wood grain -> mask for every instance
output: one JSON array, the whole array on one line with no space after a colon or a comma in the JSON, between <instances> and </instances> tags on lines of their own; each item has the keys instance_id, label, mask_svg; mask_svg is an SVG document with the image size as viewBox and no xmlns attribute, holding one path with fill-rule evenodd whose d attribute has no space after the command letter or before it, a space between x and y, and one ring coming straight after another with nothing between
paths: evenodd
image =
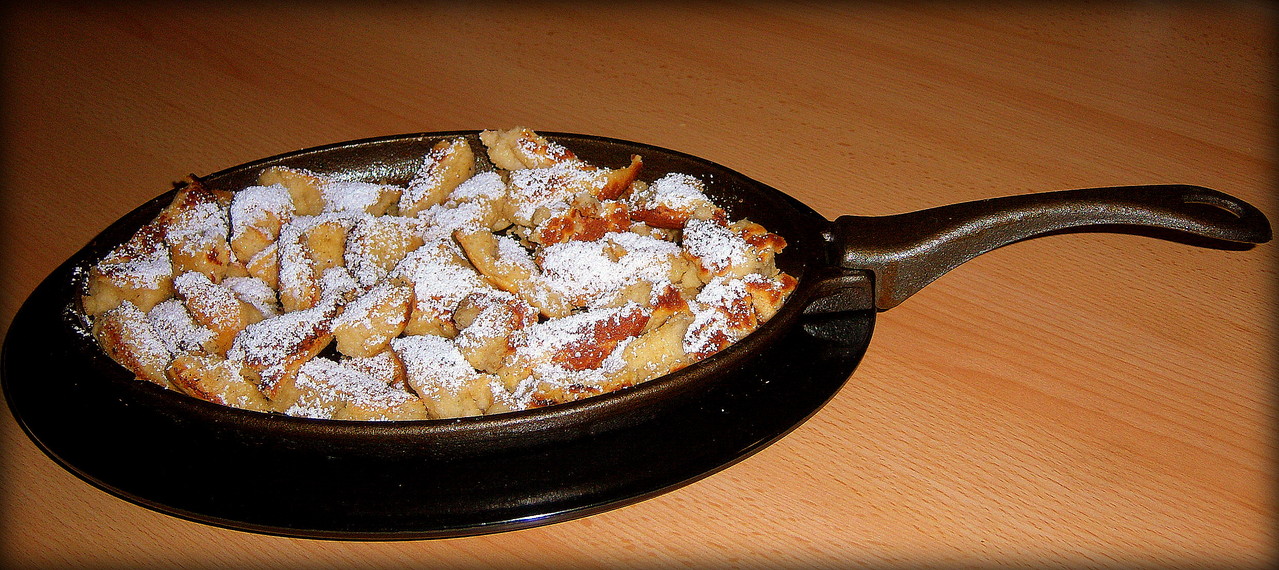
<instances>
[{"instance_id":1,"label":"wood grain","mask_svg":"<svg viewBox=\"0 0 1279 570\"><path fill-rule=\"evenodd\" d=\"M984 197L1081 187L1171 182L1207 185L1237 195L1275 218L1275 10L1260 3L704 3L688 7L667 3L228 3L89 3L8 9L3 20L2 328L40 280L104 226L189 173L206 174L256 158L329 142L396 133L522 125L636 140L706 157L789 193L827 216L888 214ZM1079 567L1265 567L1275 562L1275 244L1239 251L1204 249L1128 235L1086 234L1032 240L997 250L965 265L880 317L871 349L846 387L816 416L780 442L708 479L633 506L547 527L475 538L387 543L298 540L227 531L158 514L94 489L45 457L4 413L1 551L5 567L123 566L128 567L464 566Z\"/></svg>"}]
</instances>

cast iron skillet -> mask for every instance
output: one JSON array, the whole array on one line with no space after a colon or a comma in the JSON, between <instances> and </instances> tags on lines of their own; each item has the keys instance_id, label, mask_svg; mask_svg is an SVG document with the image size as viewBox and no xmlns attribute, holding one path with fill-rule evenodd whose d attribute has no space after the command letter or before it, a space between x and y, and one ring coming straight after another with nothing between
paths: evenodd
<instances>
[{"instance_id":1,"label":"cast iron skillet","mask_svg":"<svg viewBox=\"0 0 1279 570\"><path fill-rule=\"evenodd\" d=\"M1269 223L1257 209L1225 194L1194 186L1146 186L1079 190L986 200L885 217L841 217L832 223L787 195L717 164L675 151L625 141L564 133L544 133L595 164L618 168L633 154L642 154L646 181L671 171L696 175L708 184L708 193L735 218L747 217L784 236L789 244L777 263L800 281L797 290L778 314L753 335L703 362L638 387L559 406L480 418L403 422L349 422L291 418L222 407L141 382L103 354L87 334L76 307L86 268L129 236L172 199L169 191L118 220L52 273L31 295L14 318L3 348L3 386L11 411L33 441L64 468L110 493L155 510L209 524L262 533L336 539L410 539L459 536L520 529L579 517L643 500L714 473L779 439L818 410L846 381L867 349L877 311L892 307L940 275L976 255L1019 239L1080 228L1128 231L1137 227L1201 236L1217 247L1270 240ZM345 171L360 180L405 183L426 151L442 137L467 136L480 149L475 131L403 135L337 144L281 155L218 172L203 179L210 187L235 191L252 183L263 167L285 165L325 172Z\"/></svg>"}]
</instances>

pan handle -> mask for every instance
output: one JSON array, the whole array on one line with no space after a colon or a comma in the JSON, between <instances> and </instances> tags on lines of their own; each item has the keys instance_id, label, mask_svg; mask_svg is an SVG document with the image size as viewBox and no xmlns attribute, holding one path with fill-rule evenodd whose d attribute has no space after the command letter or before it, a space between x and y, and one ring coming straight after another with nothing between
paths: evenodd
<instances>
[{"instance_id":1,"label":"pan handle","mask_svg":"<svg viewBox=\"0 0 1279 570\"><path fill-rule=\"evenodd\" d=\"M908 213L885 216L843 216L835 220L827 237L832 241L842 268L870 270L874 275L876 309L885 310L891 308L953 268L981 254L1016 241L1076 229L1123 232L1137 227L1170 230L1227 242L1255 244L1271 240L1271 227L1265 215L1252 205L1224 193L1204 187L1185 185L1149 185L1083 189L1010 196L949 205ZM1146 234L1173 240L1178 236L1147 232Z\"/></svg>"}]
</instances>

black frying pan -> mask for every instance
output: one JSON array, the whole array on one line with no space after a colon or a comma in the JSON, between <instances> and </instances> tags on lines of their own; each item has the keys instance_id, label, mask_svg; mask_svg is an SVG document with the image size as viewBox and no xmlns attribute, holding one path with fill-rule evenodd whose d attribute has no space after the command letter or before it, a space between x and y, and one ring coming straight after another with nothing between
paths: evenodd
<instances>
[{"instance_id":1,"label":"black frying pan","mask_svg":"<svg viewBox=\"0 0 1279 570\"><path fill-rule=\"evenodd\" d=\"M408 539L459 536L524 528L575 518L643 500L707 476L776 441L816 412L847 380L867 349L877 310L886 310L967 259L1005 244L1043 234L1086 229L1147 232L1160 237L1197 236L1213 247L1266 242L1272 237L1267 219L1257 209L1223 193L1194 186L1149 186L1080 190L977 201L888 217L841 217L832 223L787 195L714 163L673 151L624 141L572 134L544 133L593 163L613 167L626 165L631 154L643 155L645 181L671 171L697 175L732 218L749 218L785 237L790 246L777 258L780 267L800 280L797 290L778 314L748 338L694 366L630 389L553 407L485 417L411 422L352 422L284 417L218 406L137 380L98 349L76 311L84 270L160 212L174 193L161 195L117 221L51 274L29 297L15 317L3 347L3 388L12 412L34 442L63 467L108 492L159 511L214 525L289 536L352 539ZM284 165L326 172L344 171L361 180L405 183L429 148L440 138L465 135L480 149L475 131L406 135L357 141L286 154L221 171L203 179L211 188L235 190L252 184L263 167Z\"/></svg>"}]
</instances>

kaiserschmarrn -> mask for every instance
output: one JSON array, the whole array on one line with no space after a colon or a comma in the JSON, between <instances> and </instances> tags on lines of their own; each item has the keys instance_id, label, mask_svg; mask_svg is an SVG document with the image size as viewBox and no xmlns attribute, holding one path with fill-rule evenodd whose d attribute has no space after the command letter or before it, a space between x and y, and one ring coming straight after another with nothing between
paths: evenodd
<instances>
[{"instance_id":1,"label":"kaiserschmarrn","mask_svg":"<svg viewBox=\"0 0 1279 570\"><path fill-rule=\"evenodd\" d=\"M692 364L743 338L775 314L797 283L773 262L786 240L749 220L733 220L707 196L703 181L684 173L665 173L641 182L642 156L615 170L591 164L528 128L481 132L479 150L463 137L442 141L425 155L414 177L402 186L349 180L340 174L279 167L264 169L255 184L233 192L210 189L192 176L159 215L89 269L81 307L102 350L139 378L211 402L257 411L321 419L386 420L437 419L508 412L568 402L645 382Z\"/></svg>"}]
</instances>

